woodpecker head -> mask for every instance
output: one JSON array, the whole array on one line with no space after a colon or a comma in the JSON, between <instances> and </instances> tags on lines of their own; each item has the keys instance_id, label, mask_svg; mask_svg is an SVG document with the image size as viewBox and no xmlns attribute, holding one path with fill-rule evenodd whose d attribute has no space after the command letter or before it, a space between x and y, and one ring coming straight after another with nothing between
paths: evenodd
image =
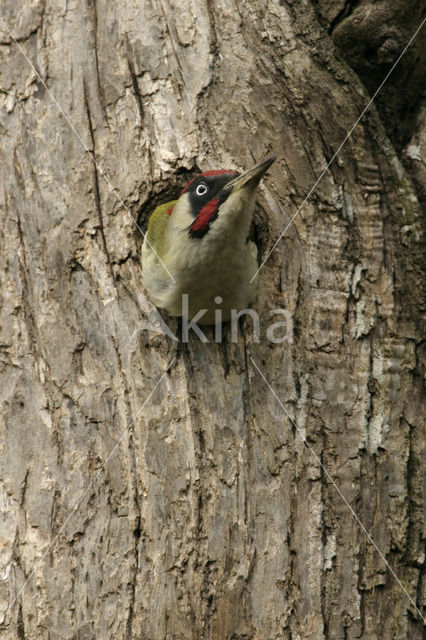
<instances>
[{"instance_id":1,"label":"woodpecker head","mask_svg":"<svg viewBox=\"0 0 426 640\"><path fill-rule=\"evenodd\" d=\"M200 322L204 324L215 323L217 307L220 303L224 321L232 316L232 309L243 309L255 302L257 287L257 249L254 243L249 241L249 233L255 205L257 185L276 157L272 156L260 164L241 174L231 170L208 171L192 179L182 192L178 200L160 205L151 216L142 250L142 269L145 288L156 305L166 310L172 315L198 316L199 310L208 311ZM183 293L188 296L188 308L183 307Z\"/></svg>"},{"instance_id":2,"label":"woodpecker head","mask_svg":"<svg viewBox=\"0 0 426 640\"><path fill-rule=\"evenodd\" d=\"M197 244L202 253L206 246L222 242L225 236L231 236L236 241L239 236L243 241L247 239L252 219L255 204L257 187L263 175L275 160L277 156L273 155L263 162L241 174L231 170L220 170L208 171L197 176L188 183L175 204L167 211L170 215L169 232L169 242L173 242L173 238L180 241L180 248L188 239L191 245Z\"/></svg>"}]
</instances>

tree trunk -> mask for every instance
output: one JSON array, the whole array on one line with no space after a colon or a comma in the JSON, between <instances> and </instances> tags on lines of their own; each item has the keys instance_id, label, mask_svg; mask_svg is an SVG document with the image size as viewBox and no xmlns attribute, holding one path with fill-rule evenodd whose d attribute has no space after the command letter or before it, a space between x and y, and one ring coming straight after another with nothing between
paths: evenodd
<instances>
[{"instance_id":1,"label":"tree trunk","mask_svg":"<svg viewBox=\"0 0 426 640\"><path fill-rule=\"evenodd\" d=\"M423 200L424 165L408 147L426 148L426 112L420 101L423 76L418 70L408 92L410 112L398 101L389 118L371 105L311 194L312 188L369 101L370 96L423 17L393 50L383 74L371 79L371 66L359 64L372 50L348 52L347 40L367 38L373 26L351 19L352 3L225 0L2 0L0 14L18 42L0 20L1 248L0 252L1 454L0 639L224 640L420 639L424 564L422 537L422 414L420 212L416 191ZM235 342L227 325L221 344L207 328L208 344L191 334L188 344L171 339L150 319L154 308L144 295L139 259L142 237L139 230L156 204L172 199L195 172L212 168L247 168L273 151L279 156L261 187L255 223L262 261L293 216L298 213L260 272L260 342L246 319ZM267 336L275 308L291 313L292 333L276 345ZM389 92L408 71L401 62L386 82ZM360 2L361 17L388 2ZM418 37L413 65L424 54L425 30ZM180 323L163 316L177 335ZM396 132L395 117L408 119ZM396 33L404 14L394 15Z\"/></svg>"}]
</instances>

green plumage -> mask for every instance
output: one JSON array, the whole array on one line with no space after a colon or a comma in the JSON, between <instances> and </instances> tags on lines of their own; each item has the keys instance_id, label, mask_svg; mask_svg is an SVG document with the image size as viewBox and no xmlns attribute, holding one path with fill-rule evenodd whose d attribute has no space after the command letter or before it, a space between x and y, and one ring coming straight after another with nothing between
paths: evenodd
<instances>
[{"instance_id":1,"label":"green plumage","mask_svg":"<svg viewBox=\"0 0 426 640\"><path fill-rule=\"evenodd\" d=\"M176 204L177 200L174 200L158 206L154 211L150 217L148 224L147 237L150 244L155 247L157 252L160 256L164 255L164 242L166 238L165 228L170 218L169 217L168 210Z\"/></svg>"}]
</instances>

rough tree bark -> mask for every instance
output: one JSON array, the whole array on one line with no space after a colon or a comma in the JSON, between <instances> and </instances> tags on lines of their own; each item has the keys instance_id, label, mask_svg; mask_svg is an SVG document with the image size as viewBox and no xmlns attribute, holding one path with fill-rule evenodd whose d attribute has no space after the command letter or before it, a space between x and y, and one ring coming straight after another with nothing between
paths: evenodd
<instances>
[{"instance_id":1,"label":"rough tree bark","mask_svg":"<svg viewBox=\"0 0 426 640\"><path fill-rule=\"evenodd\" d=\"M264 258L367 103L369 94L385 74L372 75L372 50L384 44L379 36L366 48L349 45L369 40L376 20L390 26L379 10L394 3L261 0L2 0L0 14L96 160L95 164L4 26L0 23L1 242L0 389L1 415L0 638L195 640L251 639L421 639L421 618L289 419L294 420L419 609L424 601L424 555L422 543L422 442L420 220L417 193L424 203L426 120L421 94L424 30L405 63L388 79L387 92L409 80L409 111L401 94L389 110L370 107L260 273L261 342L256 343L248 320L234 344L227 327L223 344L203 344L193 337L187 345L173 341L145 322L152 309L143 292L139 261L141 236L122 203L143 226L153 206L174 196L195 170L222 167L243 169L273 151L279 155L262 187L255 221ZM392 14L395 47L385 47L385 73L422 19L404 2L414 29L401 29L405 13ZM292 340L275 346L264 337L275 307L290 310L293 320ZM284 410L253 366L252 357L283 404ZM129 425L128 431L103 470L97 473ZM89 486L73 516L67 516ZM111 191L100 166L118 192Z\"/></svg>"}]
</instances>

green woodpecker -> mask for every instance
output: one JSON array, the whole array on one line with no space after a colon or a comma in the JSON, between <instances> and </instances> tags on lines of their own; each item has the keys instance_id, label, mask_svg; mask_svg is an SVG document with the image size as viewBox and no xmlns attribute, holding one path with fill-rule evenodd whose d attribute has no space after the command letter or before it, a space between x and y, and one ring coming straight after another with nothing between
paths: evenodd
<instances>
[{"instance_id":1,"label":"green woodpecker","mask_svg":"<svg viewBox=\"0 0 426 640\"><path fill-rule=\"evenodd\" d=\"M155 305L165 310L172 316L185 316L201 324L213 324L218 316L224 321L231 319L231 309L238 310L251 306L257 297L257 248L250 236L258 184L277 156L273 155L262 163L241 174L231 170L218 170L208 171L197 176L188 183L177 200L162 205L156 208L150 218L142 249L142 272L145 289Z\"/></svg>"}]
</instances>

